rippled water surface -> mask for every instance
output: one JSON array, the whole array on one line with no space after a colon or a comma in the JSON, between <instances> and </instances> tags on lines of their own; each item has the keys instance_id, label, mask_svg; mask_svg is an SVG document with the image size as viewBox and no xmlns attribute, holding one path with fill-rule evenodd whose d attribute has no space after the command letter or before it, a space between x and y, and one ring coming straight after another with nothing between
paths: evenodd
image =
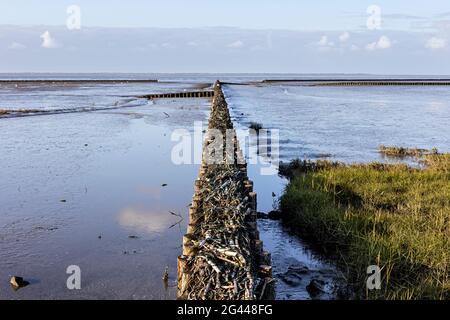
<instances>
[{"instance_id":1,"label":"rippled water surface","mask_svg":"<svg viewBox=\"0 0 450 320\"><path fill-rule=\"evenodd\" d=\"M35 299L75 298L100 299L175 299L176 259L181 251L181 238L186 229L187 207L192 198L194 181L198 173L198 165L178 166L171 163L171 152L175 142L171 141L171 133L178 128L191 129L194 121L207 119L210 103L208 99L190 99L186 100L160 100L127 108L89 112L0 119L1 144L0 149L0 283L0 297L10 299L30 298ZM80 92L78 87L73 93L72 89L48 93L34 102L46 105L50 99L58 105L67 103L66 96L71 100ZM69 291L66 287L66 268L70 265L79 265L82 273L82 290ZM152 93L141 88L105 90L101 88L94 88L102 102L110 98L113 107L115 99L108 94ZM15 292L9 285L9 278L13 275L22 276L32 284ZM167 265L169 269L169 283L165 286L161 277ZM32 101L31 97L25 95L23 101ZM19 104L21 98L17 97L14 103ZM94 101L96 97L86 96Z\"/></svg>"},{"instance_id":2,"label":"rippled water surface","mask_svg":"<svg viewBox=\"0 0 450 320\"><path fill-rule=\"evenodd\" d=\"M360 87L312 87L288 85L274 85L270 86L226 86L226 94L235 119L246 126L251 121L259 122L266 128L280 130L280 150L281 160L288 160L296 157L315 159L324 157L346 162L361 162L383 160L377 151L379 144L426 148L436 147L442 151L450 152L450 88L445 86L390 86Z\"/></svg>"}]
</instances>

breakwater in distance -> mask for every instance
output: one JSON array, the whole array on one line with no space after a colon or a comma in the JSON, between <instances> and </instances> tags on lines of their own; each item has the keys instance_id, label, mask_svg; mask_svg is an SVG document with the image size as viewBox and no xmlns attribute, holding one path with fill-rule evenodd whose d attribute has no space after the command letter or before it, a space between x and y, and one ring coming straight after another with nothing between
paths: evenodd
<instances>
[{"instance_id":1,"label":"breakwater in distance","mask_svg":"<svg viewBox=\"0 0 450 320\"><path fill-rule=\"evenodd\" d=\"M229 113L228 106L222 91L221 84L217 81L214 86L214 93L208 127L204 145L202 162L198 178L195 183L195 192L189 212L189 223L187 231L183 238L183 253L178 259L178 298L197 300L258 300L274 298L274 281L272 277L271 256L269 252L263 250L263 244L259 237L256 220L257 195L253 191L253 183L247 178L247 166L238 142ZM231 130L234 134L231 140L232 148L221 145L223 153L217 155L216 137L210 134L213 131L220 131L225 137ZM222 157L221 163L210 164L208 159ZM228 155L231 148L232 156Z\"/></svg>"},{"instance_id":2,"label":"breakwater in distance","mask_svg":"<svg viewBox=\"0 0 450 320\"><path fill-rule=\"evenodd\" d=\"M281 83L295 84L296 83L307 86L450 86L450 79L284 79L286 80L278 79L268 80L264 80L260 83L269 84L283 84Z\"/></svg>"},{"instance_id":3,"label":"breakwater in distance","mask_svg":"<svg viewBox=\"0 0 450 320\"><path fill-rule=\"evenodd\" d=\"M145 98L151 100L155 99L174 98L198 98L213 97L214 95L214 91L208 90L204 90L206 91L188 91L184 92L166 93L158 93L141 96L141 98Z\"/></svg>"}]
</instances>

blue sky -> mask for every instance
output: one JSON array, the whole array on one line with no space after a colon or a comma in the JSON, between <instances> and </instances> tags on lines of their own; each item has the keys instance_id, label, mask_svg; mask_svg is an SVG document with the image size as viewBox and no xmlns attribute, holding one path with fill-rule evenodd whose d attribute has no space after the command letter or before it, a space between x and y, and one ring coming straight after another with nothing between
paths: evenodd
<instances>
[{"instance_id":1,"label":"blue sky","mask_svg":"<svg viewBox=\"0 0 450 320\"><path fill-rule=\"evenodd\" d=\"M432 0L428 1L414 0L380 0L376 1L356 0L325 1L321 0L312 1L308 0L286 0L282 1L268 0L229 0L225 1L203 0L166 0L162 1L142 0L123 1L117 0L76 0L72 1L62 0L0 0L1 24L26 25L44 24L49 25L64 25L66 17L65 12L66 7L73 4L79 5L83 12L83 25L88 26L117 27L182 27L229 26L245 28L268 29L323 30L351 29L360 27L365 22L367 7L374 4L379 6L386 15L397 15L397 20L404 16L406 21L408 16L413 17L425 17L432 18L442 14L450 12L450 0Z\"/></svg>"},{"instance_id":2,"label":"blue sky","mask_svg":"<svg viewBox=\"0 0 450 320\"><path fill-rule=\"evenodd\" d=\"M381 0L377 1L355 0L340 1L302 0L229 0L225 1L205 0L173 0L155 1L134 0L128 1L108 0L0 0L0 72L248 72L341 73L438 74L450 75L450 0ZM66 26L68 15L66 11L69 5L77 5L81 11L81 29L69 30ZM367 22L371 15L367 10L372 4L381 10L378 28L369 28ZM220 57L222 63L218 64L214 57Z\"/></svg>"}]
</instances>

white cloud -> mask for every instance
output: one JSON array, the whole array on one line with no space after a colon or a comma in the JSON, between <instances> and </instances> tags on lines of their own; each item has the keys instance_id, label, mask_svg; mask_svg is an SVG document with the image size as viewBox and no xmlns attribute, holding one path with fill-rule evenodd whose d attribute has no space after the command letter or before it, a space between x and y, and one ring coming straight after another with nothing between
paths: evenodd
<instances>
[{"instance_id":1,"label":"white cloud","mask_svg":"<svg viewBox=\"0 0 450 320\"><path fill-rule=\"evenodd\" d=\"M450 51L450 35L443 30L432 33L428 30L409 32L399 30L379 33L366 31L356 32L344 29L337 33L330 31L297 31L281 30L273 31L272 37L274 45L270 49L266 43L268 32L264 30L250 30L238 28L141 28L93 28L85 27L82 32L67 32L66 26L51 26L38 28L27 26L0 26L0 57L0 70L7 72L99 72L103 71L120 72L268 72L280 73L285 72L328 73L363 73L432 74L437 73L450 74L450 60L442 56L437 57L433 53ZM366 51L366 44L373 42L377 43L381 35L389 36L392 44L391 49ZM43 39L39 38L47 29L62 49L45 49L40 47ZM434 36L447 40L446 48L438 50L432 50L425 47L427 41ZM7 47L14 42L26 45L26 49L12 50ZM339 37L344 31L350 32L350 39L344 43L340 42ZM227 45L239 40L244 44L242 48L228 48ZM176 48L161 48L164 42L176 43ZM16 54L26 52L30 59L23 60ZM41 50L30 50L34 38L37 42L37 47ZM322 42L326 46L319 46L318 42L324 35L328 37ZM261 46L262 49L250 51L254 46ZM374 61L372 55L383 53ZM75 46L77 51L69 51L70 46ZM196 42L197 46L187 45L191 41ZM148 56L152 56L152 63L148 62ZM223 63L217 64L217 56ZM124 56L134 57L131 59L123 59ZM329 46L329 42L334 42L335 46ZM174 59L182 55L185 59ZM186 65L186 58L191 62ZM412 50L418 54L411 54Z\"/></svg>"},{"instance_id":2,"label":"white cloud","mask_svg":"<svg viewBox=\"0 0 450 320\"><path fill-rule=\"evenodd\" d=\"M345 42L349 40L350 36L349 32L346 32L342 33L339 37L340 42Z\"/></svg>"},{"instance_id":3,"label":"white cloud","mask_svg":"<svg viewBox=\"0 0 450 320\"><path fill-rule=\"evenodd\" d=\"M371 51L377 50L378 49L387 49L391 47L392 45L392 43L390 39L386 36L381 36L378 41L370 43L366 45L366 50Z\"/></svg>"},{"instance_id":4,"label":"white cloud","mask_svg":"<svg viewBox=\"0 0 450 320\"><path fill-rule=\"evenodd\" d=\"M26 47L26 46L22 44L17 42L15 42L11 43L8 47L8 49L15 50L25 49Z\"/></svg>"},{"instance_id":5,"label":"white cloud","mask_svg":"<svg viewBox=\"0 0 450 320\"><path fill-rule=\"evenodd\" d=\"M381 36L377 44L377 48L382 49L387 49L391 47L392 45L391 40L386 36Z\"/></svg>"},{"instance_id":6,"label":"white cloud","mask_svg":"<svg viewBox=\"0 0 450 320\"><path fill-rule=\"evenodd\" d=\"M152 234L166 230L175 223L177 219L166 212L154 211L147 210L144 208L137 208L129 207L120 212L118 216L118 220L120 225L124 227L134 229L140 232L144 232L148 234Z\"/></svg>"},{"instance_id":7,"label":"white cloud","mask_svg":"<svg viewBox=\"0 0 450 320\"><path fill-rule=\"evenodd\" d=\"M328 42L328 37L324 35L325 36L322 36L318 43L319 46L327 46Z\"/></svg>"},{"instance_id":8,"label":"white cloud","mask_svg":"<svg viewBox=\"0 0 450 320\"><path fill-rule=\"evenodd\" d=\"M444 39L436 37L431 37L426 43L425 47L431 49L441 49L446 47L447 43L448 42Z\"/></svg>"},{"instance_id":9,"label":"white cloud","mask_svg":"<svg viewBox=\"0 0 450 320\"><path fill-rule=\"evenodd\" d=\"M325 35L323 35L317 43L317 44L319 47L319 51L323 52L327 52L331 50L334 47L335 43L331 41L329 41L328 37Z\"/></svg>"},{"instance_id":10,"label":"white cloud","mask_svg":"<svg viewBox=\"0 0 450 320\"><path fill-rule=\"evenodd\" d=\"M227 46L230 48L239 48L244 46L244 43L242 41L238 40L239 41L236 41L232 43L231 43Z\"/></svg>"},{"instance_id":11,"label":"white cloud","mask_svg":"<svg viewBox=\"0 0 450 320\"><path fill-rule=\"evenodd\" d=\"M49 31L45 31L40 37L44 40L43 41L41 45L44 48L56 48L58 47L58 43L56 41L51 35Z\"/></svg>"}]
</instances>

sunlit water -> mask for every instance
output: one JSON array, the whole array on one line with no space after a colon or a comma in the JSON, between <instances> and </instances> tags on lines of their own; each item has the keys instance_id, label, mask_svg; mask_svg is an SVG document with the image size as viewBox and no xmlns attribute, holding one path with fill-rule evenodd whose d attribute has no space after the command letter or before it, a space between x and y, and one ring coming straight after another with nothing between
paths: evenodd
<instances>
[{"instance_id":1,"label":"sunlit water","mask_svg":"<svg viewBox=\"0 0 450 320\"><path fill-rule=\"evenodd\" d=\"M326 157L345 162L362 162L383 160L378 152L379 144L425 148L437 148L441 151L450 151L450 87L441 86L427 87L416 86L334 87L310 87L302 86L274 85L272 86L226 86L226 95L236 121L246 126L251 121L260 122L264 128L280 130L280 150L281 160L288 160L299 157L313 159Z\"/></svg>"},{"instance_id":2,"label":"sunlit water","mask_svg":"<svg viewBox=\"0 0 450 320\"><path fill-rule=\"evenodd\" d=\"M198 83L212 83L217 75L163 75L164 83L99 84L93 83L62 87L58 85L0 84L0 109L40 109L45 110L87 108L99 111L17 118L0 119L2 138L0 152L0 298L15 299L25 298L40 299L78 298L97 299L175 299L176 259L181 251L181 239L186 230L187 208L193 193L193 183L198 173L198 165L173 165L170 152L176 143L169 138L174 129L183 128L193 131L194 121L207 121L210 103L207 99L156 100L152 103L138 97L144 94L198 89ZM225 92L237 127L246 128L250 121L259 121L267 128L280 129L281 157L284 161L298 157L318 158L323 157L349 162L383 160L376 151L379 144L394 144L413 147L436 147L443 151L450 151L450 93L446 87L305 87L289 85L241 86L226 85ZM323 280L328 290L317 298L326 299L335 297L332 285L341 278L339 272L277 221L259 220L259 230L266 249L272 253L274 272L277 282L277 299L310 299L306 287L312 279ZM263 176L258 165L249 165L249 173L258 194L258 210L268 212L273 208L287 181L275 176ZM66 287L66 267L77 264L82 269L82 290L69 291ZM30 286L13 292L8 282L11 275L21 275L31 282ZM251 75L243 76L229 75L220 77L233 83L260 80L268 77ZM165 266L169 267L169 282L166 286L161 279ZM111 75L89 75L93 79L104 78L111 79ZM140 76L146 80L157 77Z\"/></svg>"},{"instance_id":3,"label":"sunlit water","mask_svg":"<svg viewBox=\"0 0 450 320\"><path fill-rule=\"evenodd\" d=\"M103 299L175 299L176 258L181 252L181 239L186 230L188 205L192 198L194 181L198 173L198 165L175 166L171 160L171 152L175 142L170 140L173 129L182 128L192 129L193 121L207 120L210 104L208 99L160 100L131 108L31 117L0 119L0 131L3 135L0 150L0 290L0 298L15 299L25 298L38 299L72 298ZM79 265L82 273L82 289L69 291L66 286L66 268L70 265ZM22 276L32 284L14 292L8 283L11 275ZM165 285L161 279L167 265L169 269L169 282ZM55 95L50 98L65 104L66 98ZM126 95L126 90L118 90Z\"/></svg>"}]
</instances>

